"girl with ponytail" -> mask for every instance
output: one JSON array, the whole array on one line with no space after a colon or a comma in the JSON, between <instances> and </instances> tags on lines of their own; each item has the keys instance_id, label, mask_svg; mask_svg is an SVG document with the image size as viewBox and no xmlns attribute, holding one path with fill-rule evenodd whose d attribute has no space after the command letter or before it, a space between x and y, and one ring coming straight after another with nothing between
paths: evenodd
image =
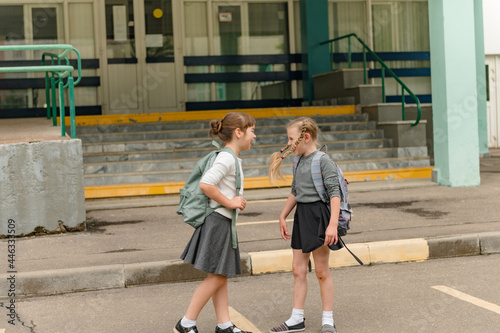
<instances>
[{"instance_id":1,"label":"girl with ponytail","mask_svg":"<svg viewBox=\"0 0 500 333\"><path fill-rule=\"evenodd\" d=\"M340 186L335 165L325 153L320 159L320 166L325 188L330 198L329 205L325 204L321 199L314 185L311 170L311 164L314 156L317 152L318 136L319 128L312 118L301 117L291 122L287 127L288 143L284 148L272 155L270 164L269 177L270 181L282 180L283 176L280 170L282 160L292 153L298 160L293 177L291 193L279 218L281 236L285 240L291 239L291 246L293 250L293 269L294 277L293 308L291 317L286 321L272 328L270 333L283 333L305 331L304 314L304 308L307 291L307 270L311 252L315 265L316 274L320 287L323 310L321 333L336 333L333 317L333 301L334 287L329 268L329 260L330 250L339 250L342 246L338 239L337 230L340 207ZM296 206L292 234L289 234L286 219Z\"/></svg>"}]
</instances>

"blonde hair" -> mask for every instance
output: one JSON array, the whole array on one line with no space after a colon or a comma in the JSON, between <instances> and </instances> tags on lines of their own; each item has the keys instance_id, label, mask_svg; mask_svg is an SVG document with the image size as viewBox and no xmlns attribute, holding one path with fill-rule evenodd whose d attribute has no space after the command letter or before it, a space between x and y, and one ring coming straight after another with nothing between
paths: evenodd
<instances>
[{"instance_id":1,"label":"blonde hair","mask_svg":"<svg viewBox=\"0 0 500 333\"><path fill-rule=\"evenodd\" d=\"M319 129L316 123L313 119L306 117L301 117L292 121L288 124L287 129L294 127L298 128L301 133L299 137L291 146L287 144L284 148L279 151L272 154L270 159L269 178L270 182L276 184L276 180L284 180L284 178L280 168L282 160L295 151L297 147L303 139L305 134L308 133L317 146L317 142Z\"/></svg>"},{"instance_id":2,"label":"blonde hair","mask_svg":"<svg viewBox=\"0 0 500 333\"><path fill-rule=\"evenodd\" d=\"M239 112L230 112L221 119L213 120L209 123L211 128L209 133L211 137L219 137L224 143L228 143L232 140L234 131L238 128L242 131L245 132L248 127L254 127L256 123L254 118L248 114Z\"/></svg>"}]
</instances>

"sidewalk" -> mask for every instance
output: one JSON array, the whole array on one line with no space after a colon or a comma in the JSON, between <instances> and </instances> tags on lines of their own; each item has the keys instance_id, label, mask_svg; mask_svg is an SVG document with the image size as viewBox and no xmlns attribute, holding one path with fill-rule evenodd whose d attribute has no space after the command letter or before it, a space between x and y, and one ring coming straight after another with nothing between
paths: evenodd
<instances>
[{"instance_id":1,"label":"sidewalk","mask_svg":"<svg viewBox=\"0 0 500 333\"><path fill-rule=\"evenodd\" d=\"M126 287L132 285L201 279L204 275L178 259L193 230L182 222L181 217L175 214L179 196L164 196L86 201L88 223L86 232L16 239L16 295L38 295ZM365 264L422 260L456 256L500 253L500 154L500 150L492 150L492 158L481 159L481 186L470 188L451 188L439 186L427 179L417 179L350 183L351 202L354 208L353 227L344 240ZM252 216L255 211L264 207L281 210L283 203L271 200L287 198L289 188L244 191L249 202L248 209L240 216L238 232L245 275L291 270L291 251L287 242L282 241L276 233L276 225ZM341 250L331 259L331 268L358 265L345 250ZM0 280L8 277L8 263L6 258L0 266ZM0 251L7 257L7 240L0 240ZM6 297L8 288L4 283L0 287L0 297Z\"/></svg>"}]
</instances>

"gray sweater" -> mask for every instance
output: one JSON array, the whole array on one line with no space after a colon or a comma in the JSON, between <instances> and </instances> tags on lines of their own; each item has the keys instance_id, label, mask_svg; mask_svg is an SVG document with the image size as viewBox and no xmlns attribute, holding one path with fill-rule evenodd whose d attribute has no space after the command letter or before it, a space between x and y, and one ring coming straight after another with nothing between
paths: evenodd
<instances>
[{"instance_id":1,"label":"gray sweater","mask_svg":"<svg viewBox=\"0 0 500 333\"><path fill-rule=\"evenodd\" d=\"M315 153L312 153L306 156L302 156L299 162L293 178L291 193L296 197L296 201L300 203L310 203L322 200L321 199L317 192L313 182L311 171L311 164ZM330 198L335 197L340 197L340 187L336 167L333 161L325 154L320 159L320 166L325 188Z\"/></svg>"}]
</instances>

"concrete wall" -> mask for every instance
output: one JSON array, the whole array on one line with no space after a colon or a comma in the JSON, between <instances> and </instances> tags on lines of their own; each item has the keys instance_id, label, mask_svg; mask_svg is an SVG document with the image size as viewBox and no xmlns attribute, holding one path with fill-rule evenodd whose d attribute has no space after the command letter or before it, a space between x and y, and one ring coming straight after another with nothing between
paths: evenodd
<instances>
[{"instance_id":1,"label":"concrete wall","mask_svg":"<svg viewBox=\"0 0 500 333\"><path fill-rule=\"evenodd\" d=\"M16 234L25 234L33 232L36 226L42 226L51 231L58 228L60 222L69 227L74 227L86 220L85 208L82 147L81 140L51 141L0 145L0 235L7 235L8 219L15 220Z\"/></svg>"}]
</instances>

